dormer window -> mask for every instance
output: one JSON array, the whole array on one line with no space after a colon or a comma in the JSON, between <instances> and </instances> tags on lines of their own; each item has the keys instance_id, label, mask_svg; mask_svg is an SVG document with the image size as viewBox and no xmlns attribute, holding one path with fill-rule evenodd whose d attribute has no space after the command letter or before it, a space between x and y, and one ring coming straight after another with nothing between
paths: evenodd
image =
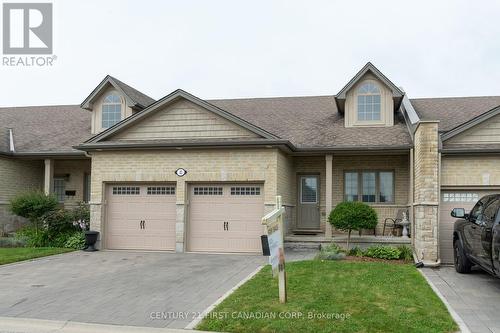
<instances>
[{"instance_id":1,"label":"dormer window","mask_svg":"<svg viewBox=\"0 0 500 333\"><path fill-rule=\"evenodd\" d=\"M121 99L119 95L115 93L111 93L104 98L102 106L102 129L108 128L112 126L121 121L122 113L122 104Z\"/></svg>"},{"instance_id":2,"label":"dormer window","mask_svg":"<svg viewBox=\"0 0 500 333\"><path fill-rule=\"evenodd\" d=\"M371 82L365 82L358 88L357 95L357 121L381 121L381 91L375 83Z\"/></svg>"}]
</instances>

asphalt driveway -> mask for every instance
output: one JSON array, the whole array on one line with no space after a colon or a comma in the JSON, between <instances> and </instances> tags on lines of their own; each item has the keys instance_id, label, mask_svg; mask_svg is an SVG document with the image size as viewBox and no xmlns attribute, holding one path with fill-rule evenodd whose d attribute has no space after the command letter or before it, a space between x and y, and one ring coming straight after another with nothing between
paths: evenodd
<instances>
[{"instance_id":1,"label":"asphalt driveway","mask_svg":"<svg viewBox=\"0 0 500 333\"><path fill-rule=\"evenodd\" d=\"M494 277L478 269L474 269L470 274L462 274L456 273L453 267L447 266L434 269L426 268L422 271L426 276L436 287L455 311L462 319L468 327L472 333L492 333L500 333L500 279Z\"/></svg>"},{"instance_id":2,"label":"asphalt driveway","mask_svg":"<svg viewBox=\"0 0 500 333\"><path fill-rule=\"evenodd\" d=\"M92 253L75 252L12 265L0 266L0 316L75 321L80 322L158 327L184 328L197 313L201 312L261 265L266 264L266 258L256 255L177 254L157 252L146 253L141 252L104 251Z\"/></svg>"}]
</instances>

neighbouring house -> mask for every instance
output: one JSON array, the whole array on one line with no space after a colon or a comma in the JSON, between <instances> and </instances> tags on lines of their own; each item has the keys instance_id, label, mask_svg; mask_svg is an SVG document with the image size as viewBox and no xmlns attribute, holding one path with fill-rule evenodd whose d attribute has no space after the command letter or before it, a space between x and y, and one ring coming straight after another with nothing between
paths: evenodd
<instances>
[{"instance_id":1,"label":"neighbouring house","mask_svg":"<svg viewBox=\"0 0 500 333\"><path fill-rule=\"evenodd\" d=\"M326 221L328 213L341 201L358 200L371 204L378 213L380 221L376 231L380 237L384 218L393 217L402 209L408 209L411 223L411 242L419 259L430 266L452 261L452 219L449 214L452 207L470 208L478 198L500 189L500 96L412 99L369 62L335 95L323 96L204 100L178 89L157 101L108 75L80 105L17 107L0 108L0 223L5 231L13 231L20 222L6 211L8 200L17 193L30 189L42 189L47 193L54 193L64 206L70 207L80 201L89 202L91 210L91 228L100 232L99 247L106 249L128 249L217 252L260 252L261 217L275 206L275 195L281 195L286 209L286 229L288 235L316 234L329 239L339 234Z\"/></svg>"}]
</instances>

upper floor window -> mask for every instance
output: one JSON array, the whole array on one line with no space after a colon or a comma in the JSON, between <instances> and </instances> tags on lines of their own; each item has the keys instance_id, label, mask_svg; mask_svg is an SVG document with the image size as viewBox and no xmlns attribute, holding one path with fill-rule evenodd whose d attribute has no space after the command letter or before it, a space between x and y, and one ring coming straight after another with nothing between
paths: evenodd
<instances>
[{"instance_id":1,"label":"upper floor window","mask_svg":"<svg viewBox=\"0 0 500 333\"><path fill-rule=\"evenodd\" d=\"M121 109L122 105L120 95L113 93L106 96L103 101L102 108L102 128L108 128L118 123L121 119Z\"/></svg>"},{"instance_id":2,"label":"upper floor window","mask_svg":"<svg viewBox=\"0 0 500 333\"><path fill-rule=\"evenodd\" d=\"M357 99L358 108L357 111L358 121L377 121L381 120L381 93L379 87L375 83L369 82L365 82L358 88Z\"/></svg>"}]
</instances>

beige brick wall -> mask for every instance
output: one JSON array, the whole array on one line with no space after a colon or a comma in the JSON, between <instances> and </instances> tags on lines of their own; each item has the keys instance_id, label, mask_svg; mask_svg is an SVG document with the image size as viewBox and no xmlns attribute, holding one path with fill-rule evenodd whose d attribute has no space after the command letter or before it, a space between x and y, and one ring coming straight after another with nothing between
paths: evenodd
<instances>
[{"instance_id":1,"label":"beige brick wall","mask_svg":"<svg viewBox=\"0 0 500 333\"><path fill-rule=\"evenodd\" d=\"M454 156L443 156L441 160L441 186L500 186L500 157L492 155Z\"/></svg>"},{"instance_id":2,"label":"beige brick wall","mask_svg":"<svg viewBox=\"0 0 500 333\"><path fill-rule=\"evenodd\" d=\"M296 218L296 196L294 191L295 183L295 177L294 158L280 151L277 153L277 195L281 195L286 212L285 213L285 230L289 235L295 226Z\"/></svg>"},{"instance_id":3,"label":"beige brick wall","mask_svg":"<svg viewBox=\"0 0 500 333\"><path fill-rule=\"evenodd\" d=\"M429 264L437 263L439 258L438 241L439 236L438 231L439 215L439 168L438 135L438 122L421 122L415 134L414 163L414 199L415 203L414 210L414 222L415 226L414 244L416 253L419 259Z\"/></svg>"},{"instance_id":4,"label":"beige brick wall","mask_svg":"<svg viewBox=\"0 0 500 333\"><path fill-rule=\"evenodd\" d=\"M42 189L43 185L43 161L37 160L31 160L13 159L0 157L0 168L1 172L0 183L0 203L5 203L18 193L34 189Z\"/></svg>"},{"instance_id":5,"label":"beige brick wall","mask_svg":"<svg viewBox=\"0 0 500 333\"><path fill-rule=\"evenodd\" d=\"M15 231L25 223L24 219L12 215L8 210L8 203L11 198L20 193L34 189L41 190L43 186L43 161L15 159L0 157L0 170L1 174L0 181L0 234L4 232L7 233Z\"/></svg>"},{"instance_id":6,"label":"beige brick wall","mask_svg":"<svg viewBox=\"0 0 500 333\"><path fill-rule=\"evenodd\" d=\"M69 178L65 183L65 190L70 191L76 191L75 196L67 196L64 201L64 207L69 208L74 207L78 202L82 202L84 198L84 173L90 174L91 170L91 164L90 159L82 159L80 160L55 160L54 167L54 177L63 176L69 174Z\"/></svg>"},{"instance_id":7,"label":"beige brick wall","mask_svg":"<svg viewBox=\"0 0 500 333\"><path fill-rule=\"evenodd\" d=\"M99 152L92 153L91 204L91 226L93 230L105 232L101 222L104 220L105 208L101 206L103 196L104 184L115 182L177 182L177 213L178 217L176 226L177 234L178 251L182 251L184 239L184 228L186 212L185 202L186 198L185 192L190 182L257 182L264 183L264 191L266 210L270 210L274 206L277 189L277 176L278 152L274 149L220 149L216 150L207 149L203 150L161 151ZM183 168L187 170L187 174L183 177L176 176L174 172L178 168Z\"/></svg>"},{"instance_id":8,"label":"beige brick wall","mask_svg":"<svg viewBox=\"0 0 500 333\"><path fill-rule=\"evenodd\" d=\"M369 204L374 208L378 215L377 234L381 235L383 230L383 223L386 218L394 218L399 209L406 208L408 204L409 170L409 154L402 155L354 155L348 156L334 155L333 160L333 200L332 207L334 208L339 203L343 201L344 191L344 172L354 170L360 171L365 170L373 170L377 171L390 170L394 171L395 193L395 204ZM333 233L341 233L337 229Z\"/></svg>"}]
</instances>

